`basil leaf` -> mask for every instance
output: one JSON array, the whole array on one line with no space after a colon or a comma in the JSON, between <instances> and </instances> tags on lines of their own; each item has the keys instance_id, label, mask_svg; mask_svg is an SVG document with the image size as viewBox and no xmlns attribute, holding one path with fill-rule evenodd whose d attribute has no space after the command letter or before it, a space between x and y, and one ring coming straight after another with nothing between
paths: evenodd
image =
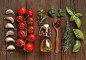
<instances>
[{"instance_id":1,"label":"basil leaf","mask_svg":"<svg viewBox=\"0 0 86 60\"><path fill-rule=\"evenodd\" d=\"M58 12L57 16L60 17L60 14Z\"/></svg>"},{"instance_id":2,"label":"basil leaf","mask_svg":"<svg viewBox=\"0 0 86 60\"><path fill-rule=\"evenodd\" d=\"M65 13L60 13L60 16L65 16Z\"/></svg>"},{"instance_id":3,"label":"basil leaf","mask_svg":"<svg viewBox=\"0 0 86 60\"><path fill-rule=\"evenodd\" d=\"M80 13L76 13L75 16L77 17L81 17L83 15Z\"/></svg>"},{"instance_id":4,"label":"basil leaf","mask_svg":"<svg viewBox=\"0 0 86 60\"><path fill-rule=\"evenodd\" d=\"M62 10L62 13L66 11L64 10Z\"/></svg>"},{"instance_id":5,"label":"basil leaf","mask_svg":"<svg viewBox=\"0 0 86 60\"><path fill-rule=\"evenodd\" d=\"M76 40L73 46L72 52L78 52L81 46L81 44L79 40Z\"/></svg>"},{"instance_id":6,"label":"basil leaf","mask_svg":"<svg viewBox=\"0 0 86 60\"><path fill-rule=\"evenodd\" d=\"M48 11L48 14L51 15L53 13L50 11Z\"/></svg>"},{"instance_id":7,"label":"basil leaf","mask_svg":"<svg viewBox=\"0 0 86 60\"><path fill-rule=\"evenodd\" d=\"M53 9L54 8L49 8L49 11Z\"/></svg>"},{"instance_id":8,"label":"basil leaf","mask_svg":"<svg viewBox=\"0 0 86 60\"><path fill-rule=\"evenodd\" d=\"M72 15L70 19L70 21L74 21L76 17L75 15Z\"/></svg>"},{"instance_id":9,"label":"basil leaf","mask_svg":"<svg viewBox=\"0 0 86 60\"><path fill-rule=\"evenodd\" d=\"M52 14L56 13L55 12L55 10L52 10Z\"/></svg>"},{"instance_id":10,"label":"basil leaf","mask_svg":"<svg viewBox=\"0 0 86 60\"><path fill-rule=\"evenodd\" d=\"M80 39L84 40L84 36L81 30L77 29L73 29L73 31L75 35L78 39Z\"/></svg>"},{"instance_id":11,"label":"basil leaf","mask_svg":"<svg viewBox=\"0 0 86 60\"><path fill-rule=\"evenodd\" d=\"M75 14L75 10L69 7L66 7L66 9L68 13L68 14L73 15Z\"/></svg>"},{"instance_id":12,"label":"basil leaf","mask_svg":"<svg viewBox=\"0 0 86 60\"><path fill-rule=\"evenodd\" d=\"M53 14L50 16L55 17L55 15Z\"/></svg>"},{"instance_id":13,"label":"basil leaf","mask_svg":"<svg viewBox=\"0 0 86 60\"><path fill-rule=\"evenodd\" d=\"M79 18L77 16L75 19L75 22L78 28L80 28L81 24L81 22Z\"/></svg>"},{"instance_id":14,"label":"basil leaf","mask_svg":"<svg viewBox=\"0 0 86 60\"><path fill-rule=\"evenodd\" d=\"M62 13L66 11L62 9L59 9L59 13Z\"/></svg>"}]
</instances>

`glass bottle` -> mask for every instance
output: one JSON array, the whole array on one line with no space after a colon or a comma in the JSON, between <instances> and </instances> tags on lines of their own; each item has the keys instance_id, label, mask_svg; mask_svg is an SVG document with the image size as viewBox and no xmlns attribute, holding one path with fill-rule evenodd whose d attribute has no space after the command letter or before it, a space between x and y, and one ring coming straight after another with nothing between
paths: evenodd
<instances>
[{"instance_id":1,"label":"glass bottle","mask_svg":"<svg viewBox=\"0 0 86 60\"><path fill-rule=\"evenodd\" d=\"M42 35L40 47L40 51L44 52L48 52L52 51L53 48L50 36L51 36L51 33L50 28L48 24L44 24L40 29L40 33L39 31L40 35L41 37Z\"/></svg>"}]
</instances>

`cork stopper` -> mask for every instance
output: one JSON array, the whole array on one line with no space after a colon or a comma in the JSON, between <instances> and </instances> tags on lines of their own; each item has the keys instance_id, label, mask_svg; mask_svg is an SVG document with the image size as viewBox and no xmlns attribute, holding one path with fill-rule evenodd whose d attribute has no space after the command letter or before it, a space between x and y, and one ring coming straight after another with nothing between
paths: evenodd
<instances>
[{"instance_id":1,"label":"cork stopper","mask_svg":"<svg viewBox=\"0 0 86 60\"><path fill-rule=\"evenodd\" d=\"M49 27L49 24L44 24L43 27Z\"/></svg>"}]
</instances>

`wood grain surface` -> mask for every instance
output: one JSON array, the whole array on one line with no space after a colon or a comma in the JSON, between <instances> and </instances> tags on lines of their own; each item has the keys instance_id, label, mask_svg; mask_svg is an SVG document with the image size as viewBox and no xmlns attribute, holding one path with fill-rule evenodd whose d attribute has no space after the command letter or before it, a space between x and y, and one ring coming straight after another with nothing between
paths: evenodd
<instances>
[{"instance_id":1,"label":"wood grain surface","mask_svg":"<svg viewBox=\"0 0 86 60\"><path fill-rule=\"evenodd\" d=\"M81 47L79 51L80 52L74 53L72 53L72 49L73 45L76 40L76 38L73 32L73 29L76 28L77 28L75 23L73 22L68 23L70 24L70 29L72 34L71 36L72 40L70 41L71 47L64 53L61 52L61 51L63 44L63 35L65 31L66 24L66 20L70 20L70 16L66 13L68 12L64 12L67 14L63 17L58 17L56 16L58 12L59 9L62 8L60 9L65 9L66 7L70 7L74 9L75 9L76 13L80 12L81 13L84 15L80 18L81 20L81 24L82 22L80 29L86 37L86 0L0 0L0 60L86 60L86 38L85 36L84 38L84 41L81 41ZM15 34L14 36L10 36L12 37L16 40L17 40L18 34L17 35L18 31L18 27L17 24L18 24L16 20L17 13L17 9L20 7L24 7L28 10L29 9L33 10L34 14L33 16L34 20L34 24L33 25L35 28L35 33L34 33L36 36L36 41L32 44L34 44L34 48L33 52L29 53L27 53L20 48L17 47L15 43L5 43L6 35L5 37L6 32L10 29L5 29L4 26L5 28L6 23L10 22L6 20L3 19L8 16L12 16L15 20L15 23L13 24L15 28L16 29L11 29L12 30L16 33ZM43 9L44 10L46 15L48 15L47 12L49 8L52 8L52 6L55 10L55 16L54 18L50 17L48 17L44 23L42 25L45 23L48 23L50 25L51 31L51 36L52 34L51 38L53 46L53 50L52 51L48 53L44 53L40 52L39 48L40 46L41 37L39 35L39 30L41 26L38 25L38 22L36 16L38 14L36 14L39 9ZM60 30L59 31L59 53L57 54L55 54L55 46L56 32L54 28L53 27L53 21L57 19L60 19L62 22L62 26ZM13 51L6 51L7 46L11 44L13 45L17 48ZM15 15L5 15L5 13L7 9L12 9L15 13Z\"/></svg>"}]
</instances>

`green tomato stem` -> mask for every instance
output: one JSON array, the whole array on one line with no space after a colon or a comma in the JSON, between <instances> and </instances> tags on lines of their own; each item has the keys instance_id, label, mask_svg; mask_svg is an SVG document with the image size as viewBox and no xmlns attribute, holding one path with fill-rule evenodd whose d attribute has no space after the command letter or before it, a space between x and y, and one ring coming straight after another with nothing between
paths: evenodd
<instances>
[{"instance_id":1,"label":"green tomato stem","mask_svg":"<svg viewBox=\"0 0 86 60\"><path fill-rule=\"evenodd\" d=\"M25 42L26 44L27 38L27 25L26 21L27 23L26 18L24 18L24 21L26 25L26 30L25 28L26 32Z\"/></svg>"}]
</instances>

